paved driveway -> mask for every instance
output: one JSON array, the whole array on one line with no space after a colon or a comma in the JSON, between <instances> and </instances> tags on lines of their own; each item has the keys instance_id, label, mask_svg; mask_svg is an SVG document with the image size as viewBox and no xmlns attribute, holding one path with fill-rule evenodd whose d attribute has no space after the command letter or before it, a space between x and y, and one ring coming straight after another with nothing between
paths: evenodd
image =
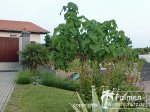
<instances>
[{"instance_id":1,"label":"paved driveway","mask_svg":"<svg viewBox=\"0 0 150 112\"><path fill-rule=\"evenodd\" d=\"M13 90L15 86L14 79L15 81L16 72L0 72L0 112L2 112L2 110L5 105L5 104L7 101Z\"/></svg>"}]
</instances>

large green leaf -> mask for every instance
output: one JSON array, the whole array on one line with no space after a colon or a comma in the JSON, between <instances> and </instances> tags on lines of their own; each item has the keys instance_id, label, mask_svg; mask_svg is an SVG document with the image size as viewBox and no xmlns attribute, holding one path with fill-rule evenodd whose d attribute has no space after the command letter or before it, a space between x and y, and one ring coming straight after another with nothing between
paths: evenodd
<instances>
[{"instance_id":1,"label":"large green leaf","mask_svg":"<svg viewBox=\"0 0 150 112\"><path fill-rule=\"evenodd\" d=\"M90 40L88 39L86 39L82 41L82 45L84 49L86 45L89 45Z\"/></svg>"},{"instance_id":2,"label":"large green leaf","mask_svg":"<svg viewBox=\"0 0 150 112\"><path fill-rule=\"evenodd\" d=\"M86 106L82 100L79 94L77 93L78 98L82 108L83 112L88 112Z\"/></svg>"},{"instance_id":3,"label":"large green leaf","mask_svg":"<svg viewBox=\"0 0 150 112\"><path fill-rule=\"evenodd\" d=\"M89 32L88 33L88 34L91 40L96 44L97 40L97 38L93 33Z\"/></svg>"},{"instance_id":4,"label":"large green leaf","mask_svg":"<svg viewBox=\"0 0 150 112\"><path fill-rule=\"evenodd\" d=\"M97 46L98 45L92 44L88 46L90 47L90 49L95 53L98 51Z\"/></svg>"},{"instance_id":5,"label":"large green leaf","mask_svg":"<svg viewBox=\"0 0 150 112\"><path fill-rule=\"evenodd\" d=\"M102 106L101 106L99 101L98 98L98 97L95 90L95 86L92 86L92 105L93 103L92 108L92 112L102 112Z\"/></svg>"},{"instance_id":6,"label":"large green leaf","mask_svg":"<svg viewBox=\"0 0 150 112\"><path fill-rule=\"evenodd\" d=\"M110 51L108 47L105 47L106 52L109 53L110 53Z\"/></svg>"}]
</instances>

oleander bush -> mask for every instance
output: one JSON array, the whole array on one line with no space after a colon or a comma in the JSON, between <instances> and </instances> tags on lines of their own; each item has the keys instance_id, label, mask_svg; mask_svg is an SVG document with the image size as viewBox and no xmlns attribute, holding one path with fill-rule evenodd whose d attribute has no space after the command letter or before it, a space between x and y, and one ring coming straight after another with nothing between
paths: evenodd
<instances>
[{"instance_id":1,"label":"oleander bush","mask_svg":"<svg viewBox=\"0 0 150 112\"><path fill-rule=\"evenodd\" d=\"M90 73L90 72L84 77L83 77L80 79L81 83L80 82L81 86L80 84L81 87L80 94L84 102L91 102L91 100L92 98L90 89L92 85L96 85L95 86L97 90L98 95L101 96L102 91L102 87L104 86L110 89L111 91L114 88L118 88L122 91L138 91L142 89L139 89L135 84L137 80L136 79L136 78L129 81L129 76L131 75L132 71L133 70L129 71L129 75L126 74L126 67L125 63L120 62L115 64L115 68L112 69L111 67L107 67L107 69L106 73L102 73L96 72L95 71ZM133 76L132 78L134 78Z\"/></svg>"}]
</instances>

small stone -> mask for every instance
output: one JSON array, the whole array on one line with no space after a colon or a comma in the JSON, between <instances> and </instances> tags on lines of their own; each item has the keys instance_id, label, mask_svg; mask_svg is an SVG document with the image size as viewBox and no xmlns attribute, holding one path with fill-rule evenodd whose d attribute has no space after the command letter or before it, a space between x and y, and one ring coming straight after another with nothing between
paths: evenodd
<instances>
[{"instance_id":1,"label":"small stone","mask_svg":"<svg viewBox=\"0 0 150 112\"><path fill-rule=\"evenodd\" d=\"M37 83L35 82L31 83L34 85L37 85Z\"/></svg>"}]
</instances>

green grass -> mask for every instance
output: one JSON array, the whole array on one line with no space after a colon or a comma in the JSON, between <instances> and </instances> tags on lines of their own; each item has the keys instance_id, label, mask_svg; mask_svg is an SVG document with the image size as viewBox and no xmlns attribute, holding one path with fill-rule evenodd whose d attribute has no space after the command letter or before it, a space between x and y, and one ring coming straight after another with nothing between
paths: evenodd
<instances>
[{"instance_id":1,"label":"green grass","mask_svg":"<svg viewBox=\"0 0 150 112\"><path fill-rule=\"evenodd\" d=\"M41 84L46 86L58 88L67 90L76 91L78 90L80 86L78 81L74 81L70 80L60 77L57 76L48 72L44 71L40 72L42 73L39 72L41 77Z\"/></svg>"},{"instance_id":2,"label":"green grass","mask_svg":"<svg viewBox=\"0 0 150 112\"><path fill-rule=\"evenodd\" d=\"M69 104L70 103L76 103L78 100L76 96L73 92L65 90L53 88L51 87L40 86L26 85L16 85L15 89L10 99L5 108L4 112L68 112L73 109L71 107Z\"/></svg>"},{"instance_id":3,"label":"green grass","mask_svg":"<svg viewBox=\"0 0 150 112\"><path fill-rule=\"evenodd\" d=\"M32 77L32 72L28 69L27 69L23 71L19 71L17 74L16 83L19 84L31 84L32 82L31 75Z\"/></svg>"}]
</instances>

